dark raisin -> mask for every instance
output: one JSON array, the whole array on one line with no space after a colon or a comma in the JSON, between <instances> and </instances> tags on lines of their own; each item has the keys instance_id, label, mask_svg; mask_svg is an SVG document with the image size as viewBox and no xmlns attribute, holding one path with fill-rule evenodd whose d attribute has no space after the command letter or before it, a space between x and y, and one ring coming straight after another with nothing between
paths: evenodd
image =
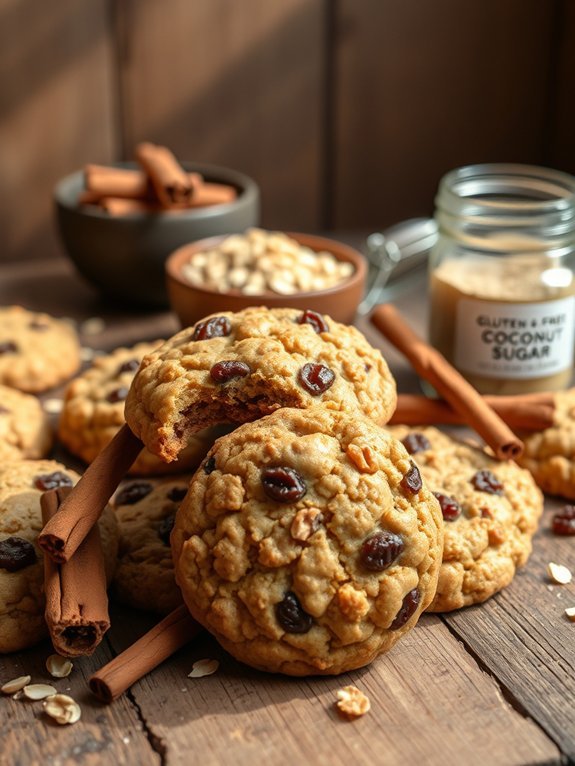
<instances>
[{"instance_id":1,"label":"dark raisin","mask_svg":"<svg viewBox=\"0 0 575 766\"><path fill-rule=\"evenodd\" d=\"M0 354L14 353L18 351L18 346L14 342L10 341L4 341L0 343Z\"/></svg>"},{"instance_id":2,"label":"dark raisin","mask_svg":"<svg viewBox=\"0 0 575 766\"><path fill-rule=\"evenodd\" d=\"M44 474L36 476L34 480L34 483L37 489L44 491L55 489L60 487L73 486L73 482L70 476L60 471L56 471L49 474Z\"/></svg>"},{"instance_id":3,"label":"dark raisin","mask_svg":"<svg viewBox=\"0 0 575 766\"><path fill-rule=\"evenodd\" d=\"M170 535L174 526L175 518L175 514L170 514L161 520L158 529L158 535L161 540L166 546L170 546Z\"/></svg>"},{"instance_id":4,"label":"dark raisin","mask_svg":"<svg viewBox=\"0 0 575 766\"><path fill-rule=\"evenodd\" d=\"M125 505L132 505L138 502L148 495L152 490L153 488L151 484L147 482L134 482L122 488L116 496L114 503L116 506Z\"/></svg>"},{"instance_id":5,"label":"dark raisin","mask_svg":"<svg viewBox=\"0 0 575 766\"><path fill-rule=\"evenodd\" d=\"M42 332L46 331L50 328L50 324L47 320L39 318L34 318L29 324L29 328L37 331Z\"/></svg>"},{"instance_id":6,"label":"dark raisin","mask_svg":"<svg viewBox=\"0 0 575 766\"><path fill-rule=\"evenodd\" d=\"M251 371L248 365L240 361L233 361L222 361L213 365L210 371L210 375L213 381L217 383L224 383L232 379L249 375Z\"/></svg>"},{"instance_id":7,"label":"dark raisin","mask_svg":"<svg viewBox=\"0 0 575 766\"><path fill-rule=\"evenodd\" d=\"M405 436L402 442L409 454L413 454L431 449L431 444L425 435L419 432L412 432Z\"/></svg>"},{"instance_id":8,"label":"dark raisin","mask_svg":"<svg viewBox=\"0 0 575 766\"><path fill-rule=\"evenodd\" d=\"M167 494L167 498L171 501L179 503L183 500L187 492L187 487L172 487Z\"/></svg>"},{"instance_id":9,"label":"dark raisin","mask_svg":"<svg viewBox=\"0 0 575 766\"><path fill-rule=\"evenodd\" d=\"M125 400L128 394L128 388L122 386L115 389L110 392L106 398L109 403L117 403Z\"/></svg>"},{"instance_id":10,"label":"dark raisin","mask_svg":"<svg viewBox=\"0 0 575 766\"><path fill-rule=\"evenodd\" d=\"M4 569L10 572L16 572L36 562L37 558L35 548L29 541L19 537L10 537L0 541L0 569Z\"/></svg>"},{"instance_id":11,"label":"dark raisin","mask_svg":"<svg viewBox=\"0 0 575 766\"><path fill-rule=\"evenodd\" d=\"M418 467L412 462L409 470L402 479L400 483L401 488L408 494L417 494L422 488L422 479Z\"/></svg>"},{"instance_id":12,"label":"dark raisin","mask_svg":"<svg viewBox=\"0 0 575 766\"><path fill-rule=\"evenodd\" d=\"M571 505L565 505L560 511L554 514L552 522L552 530L554 534L564 536L575 535L575 506Z\"/></svg>"},{"instance_id":13,"label":"dark raisin","mask_svg":"<svg viewBox=\"0 0 575 766\"><path fill-rule=\"evenodd\" d=\"M219 316L220 317L215 317L199 322L195 327L192 337L193 341L201 341L210 339L216 337L222 337L229 336L231 332L231 325L230 321L227 317Z\"/></svg>"},{"instance_id":14,"label":"dark raisin","mask_svg":"<svg viewBox=\"0 0 575 766\"><path fill-rule=\"evenodd\" d=\"M309 324L316 333L328 332L329 328L322 315L312 310L305 310L301 315L298 321L299 324Z\"/></svg>"},{"instance_id":15,"label":"dark raisin","mask_svg":"<svg viewBox=\"0 0 575 766\"><path fill-rule=\"evenodd\" d=\"M212 473L216 469L216 464L215 457L211 456L206 459L203 466L204 473L208 475Z\"/></svg>"},{"instance_id":16,"label":"dark raisin","mask_svg":"<svg viewBox=\"0 0 575 766\"><path fill-rule=\"evenodd\" d=\"M121 364L118 368L117 375L120 375L124 373L130 373L135 372L139 369L140 363L137 359L129 359Z\"/></svg>"},{"instance_id":17,"label":"dark raisin","mask_svg":"<svg viewBox=\"0 0 575 766\"><path fill-rule=\"evenodd\" d=\"M333 383L335 379L335 373L329 368L321 364L307 363L299 370L299 380L301 384L311 395L316 396L325 392Z\"/></svg>"},{"instance_id":18,"label":"dark raisin","mask_svg":"<svg viewBox=\"0 0 575 766\"><path fill-rule=\"evenodd\" d=\"M439 492L433 492L434 495L439 502L443 516L444 521L454 521L461 515L462 509L456 499Z\"/></svg>"},{"instance_id":19,"label":"dark raisin","mask_svg":"<svg viewBox=\"0 0 575 766\"><path fill-rule=\"evenodd\" d=\"M398 535L387 531L383 531L366 539L363 543L360 550L360 560L364 567L373 571L382 571L388 568L401 553L405 547L402 538Z\"/></svg>"},{"instance_id":20,"label":"dark raisin","mask_svg":"<svg viewBox=\"0 0 575 766\"><path fill-rule=\"evenodd\" d=\"M390 626L390 630L396 630L402 627L412 616L415 612L419 604L420 596L418 589L412 589L404 598L400 609Z\"/></svg>"},{"instance_id":21,"label":"dark raisin","mask_svg":"<svg viewBox=\"0 0 575 766\"><path fill-rule=\"evenodd\" d=\"M470 480L475 489L490 494L499 495L503 495L503 485L495 475L490 470L485 469L477 472Z\"/></svg>"},{"instance_id":22,"label":"dark raisin","mask_svg":"<svg viewBox=\"0 0 575 766\"><path fill-rule=\"evenodd\" d=\"M311 629L313 622L312 617L304 611L295 593L288 591L281 602L276 605L276 617L281 627L287 632L301 634L306 633Z\"/></svg>"},{"instance_id":23,"label":"dark raisin","mask_svg":"<svg viewBox=\"0 0 575 766\"><path fill-rule=\"evenodd\" d=\"M2 405L0 405L0 414L10 414L11 411L9 409Z\"/></svg>"},{"instance_id":24,"label":"dark raisin","mask_svg":"<svg viewBox=\"0 0 575 766\"><path fill-rule=\"evenodd\" d=\"M273 500L282 503L290 503L297 502L306 494L307 488L303 479L297 471L289 467L269 467L263 469L261 473L261 478L265 493Z\"/></svg>"}]
</instances>

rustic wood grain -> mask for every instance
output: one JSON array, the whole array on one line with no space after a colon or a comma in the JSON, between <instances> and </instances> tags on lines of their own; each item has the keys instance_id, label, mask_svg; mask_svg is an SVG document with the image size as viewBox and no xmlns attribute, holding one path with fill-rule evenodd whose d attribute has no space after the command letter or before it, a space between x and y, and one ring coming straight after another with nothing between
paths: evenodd
<instances>
[{"instance_id":1,"label":"rustic wood grain","mask_svg":"<svg viewBox=\"0 0 575 766\"><path fill-rule=\"evenodd\" d=\"M208 766L225 763L232 751L236 766L250 766L254 763L366 764L385 763L468 766L560 763L558 750L531 719L526 719L513 710L503 698L495 681L479 669L476 663L436 616L426 616L391 652L374 662L369 668L335 677L297 679L260 673L238 663L224 653L206 633L132 688L131 697L137 704L156 743L170 764L188 764L190 751L201 755L202 763ZM373 706L369 714L354 722L342 721L334 708L337 690L350 682L367 693ZM131 619L114 623L111 639L116 652L134 640L138 633ZM205 658L219 659L220 667L214 675L198 679L187 679L194 661Z\"/></svg>"},{"instance_id":2,"label":"rustic wood grain","mask_svg":"<svg viewBox=\"0 0 575 766\"><path fill-rule=\"evenodd\" d=\"M544 130L552 55L554 4L530 0L461 3L457 0L437 0L431 4L410 0L400 3L377 0L340 0L336 22L334 76L336 85L334 108L334 182L331 226L383 226L414 216L431 214L439 179L449 169L469 163L511 161L540 163L543 158Z\"/></svg>"},{"instance_id":3,"label":"rustic wood grain","mask_svg":"<svg viewBox=\"0 0 575 766\"><path fill-rule=\"evenodd\" d=\"M113 76L106 0L78 3L73 0L52 0L49 9L41 9L34 0L0 0L0 208L0 229L2 233L1 260L50 257L58 253L59 248L52 226L52 191L56 182L88 161L109 162L114 157L114 103L112 81Z\"/></svg>"},{"instance_id":4,"label":"rustic wood grain","mask_svg":"<svg viewBox=\"0 0 575 766\"><path fill-rule=\"evenodd\" d=\"M168 144L179 158L231 166L252 176L261 187L263 202L263 221L266 226L307 230L320 225L324 80L324 51L323 0L243 0L239 3L222 0L165 0L161 3L127 2L118 5L117 23L122 83L121 95L125 151L131 153L137 140L150 140Z\"/></svg>"},{"instance_id":5,"label":"rustic wood grain","mask_svg":"<svg viewBox=\"0 0 575 766\"><path fill-rule=\"evenodd\" d=\"M9 766L36 764L67 766L74 764L97 764L106 763L133 766L160 764L160 758L151 746L137 711L126 697L113 706L105 706L98 703L88 689L87 680L92 672L111 658L109 647L104 643L93 656L75 659L73 672L68 678L53 679L45 668L46 658L54 651L48 641L35 648L15 655L0 655L0 683L22 675L32 675L32 683L46 683L55 686L58 691L72 696L82 707L82 719L74 725L58 725L43 713L41 701L14 700L9 697L0 698L2 729L2 743L0 762Z\"/></svg>"},{"instance_id":6,"label":"rustic wood grain","mask_svg":"<svg viewBox=\"0 0 575 766\"><path fill-rule=\"evenodd\" d=\"M483 666L493 673L524 710L539 723L570 759L575 763L575 626L564 616L564 608L575 605L575 583L565 586L551 585L546 574L546 566L551 561L567 565L575 574L575 547L573 538L560 538L550 534L549 527L553 511L549 502L540 531L535 540L533 554L527 566L516 577L511 586L481 606L456 612L443 618L451 629L480 660Z\"/></svg>"}]
</instances>

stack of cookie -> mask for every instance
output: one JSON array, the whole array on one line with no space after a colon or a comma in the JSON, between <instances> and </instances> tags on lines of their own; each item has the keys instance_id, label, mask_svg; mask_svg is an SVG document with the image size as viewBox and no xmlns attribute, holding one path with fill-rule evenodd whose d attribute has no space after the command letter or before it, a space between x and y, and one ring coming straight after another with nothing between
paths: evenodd
<instances>
[{"instance_id":1,"label":"stack of cookie","mask_svg":"<svg viewBox=\"0 0 575 766\"><path fill-rule=\"evenodd\" d=\"M395 383L380 352L371 347L359 331L311 311L255 308L209 317L165 342L143 343L100 356L67 386L57 437L71 454L90 464L126 422L145 446L113 500L115 516L108 509L101 522L110 572L120 538L113 595L122 603L167 614L184 600L192 615L235 657L258 668L292 674L337 673L367 664L415 625L423 610L447 611L483 601L508 584L527 557L542 508L542 495L528 472L513 463L496 461L484 450L460 442L434 429L384 428L397 403ZM0 383L8 384L0 411L0 454L10 461L0 477L0 652L21 648L43 637L40 551L35 541L41 526L39 498L42 491L79 478L61 464L41 462L52 446L51 426L36 397L15 389L37 392L64 381L79 369L79 343L69 325L13 307L5 311L6 339L0 338ZM557 444L556 430L527 442L527 462Z\"/></svg>"}]
</instances>

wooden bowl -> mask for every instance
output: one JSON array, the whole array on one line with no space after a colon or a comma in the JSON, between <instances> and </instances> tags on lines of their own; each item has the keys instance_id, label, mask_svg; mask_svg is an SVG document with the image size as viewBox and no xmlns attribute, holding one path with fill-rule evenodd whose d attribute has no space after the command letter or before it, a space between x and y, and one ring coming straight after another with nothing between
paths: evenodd
<instances>
[{"instance_id":1,"label":"wooden bowl","mask_svg":"<svg viewBox=\"0 0 575 766\"><path fill-rule=\"evenodd\" d=\"M316 252L326 251L332 254L337 260L353 263L354 273L338 285L319 291L300 292L289 295L265 292L260 295L244 295L238 290L220 292L190 284L182 275L182 266L188 262L192 254L217 247L227 237L219 236L197 241L179 248L168 257L165 264L167 289L170 305L184 327L191 326L207 315L227 311L236 312L252 306L265 306L271 308L286 308L309 309L328 315L337 321L348 324L353 322L359 304L363 297L367 274L366 260L358 251L343 243L323 237L301 233L286 232L287 236Z\"/></svg>"}]
</instances>

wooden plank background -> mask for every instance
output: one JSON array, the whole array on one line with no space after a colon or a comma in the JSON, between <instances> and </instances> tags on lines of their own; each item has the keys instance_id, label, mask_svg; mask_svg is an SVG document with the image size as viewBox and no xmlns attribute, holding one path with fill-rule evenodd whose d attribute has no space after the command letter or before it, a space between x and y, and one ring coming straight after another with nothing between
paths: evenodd
<instances>
[{"instance_id":1,"label":"wooden plank background","mask_svg":"<svg viewBox=\"0 0 575 766\"><path fill-rule=\"evenodd\" d=\"M87 162L130 158L136 141L147 138L169 144L181 158L233 166L253 176L262 188L264 226L291 229L382 227L411 216L431 214L438 180L446 170L468 162L508 160L550 165L575 173L573 142L575 67L575 8L572 0L437 0L433 2L378 0L155 0L54 0L45 8L30 0L0 0L0 261L51 257L61 253L52 225L51 194L56 180Z\"/></svg>"}]
</instances>

